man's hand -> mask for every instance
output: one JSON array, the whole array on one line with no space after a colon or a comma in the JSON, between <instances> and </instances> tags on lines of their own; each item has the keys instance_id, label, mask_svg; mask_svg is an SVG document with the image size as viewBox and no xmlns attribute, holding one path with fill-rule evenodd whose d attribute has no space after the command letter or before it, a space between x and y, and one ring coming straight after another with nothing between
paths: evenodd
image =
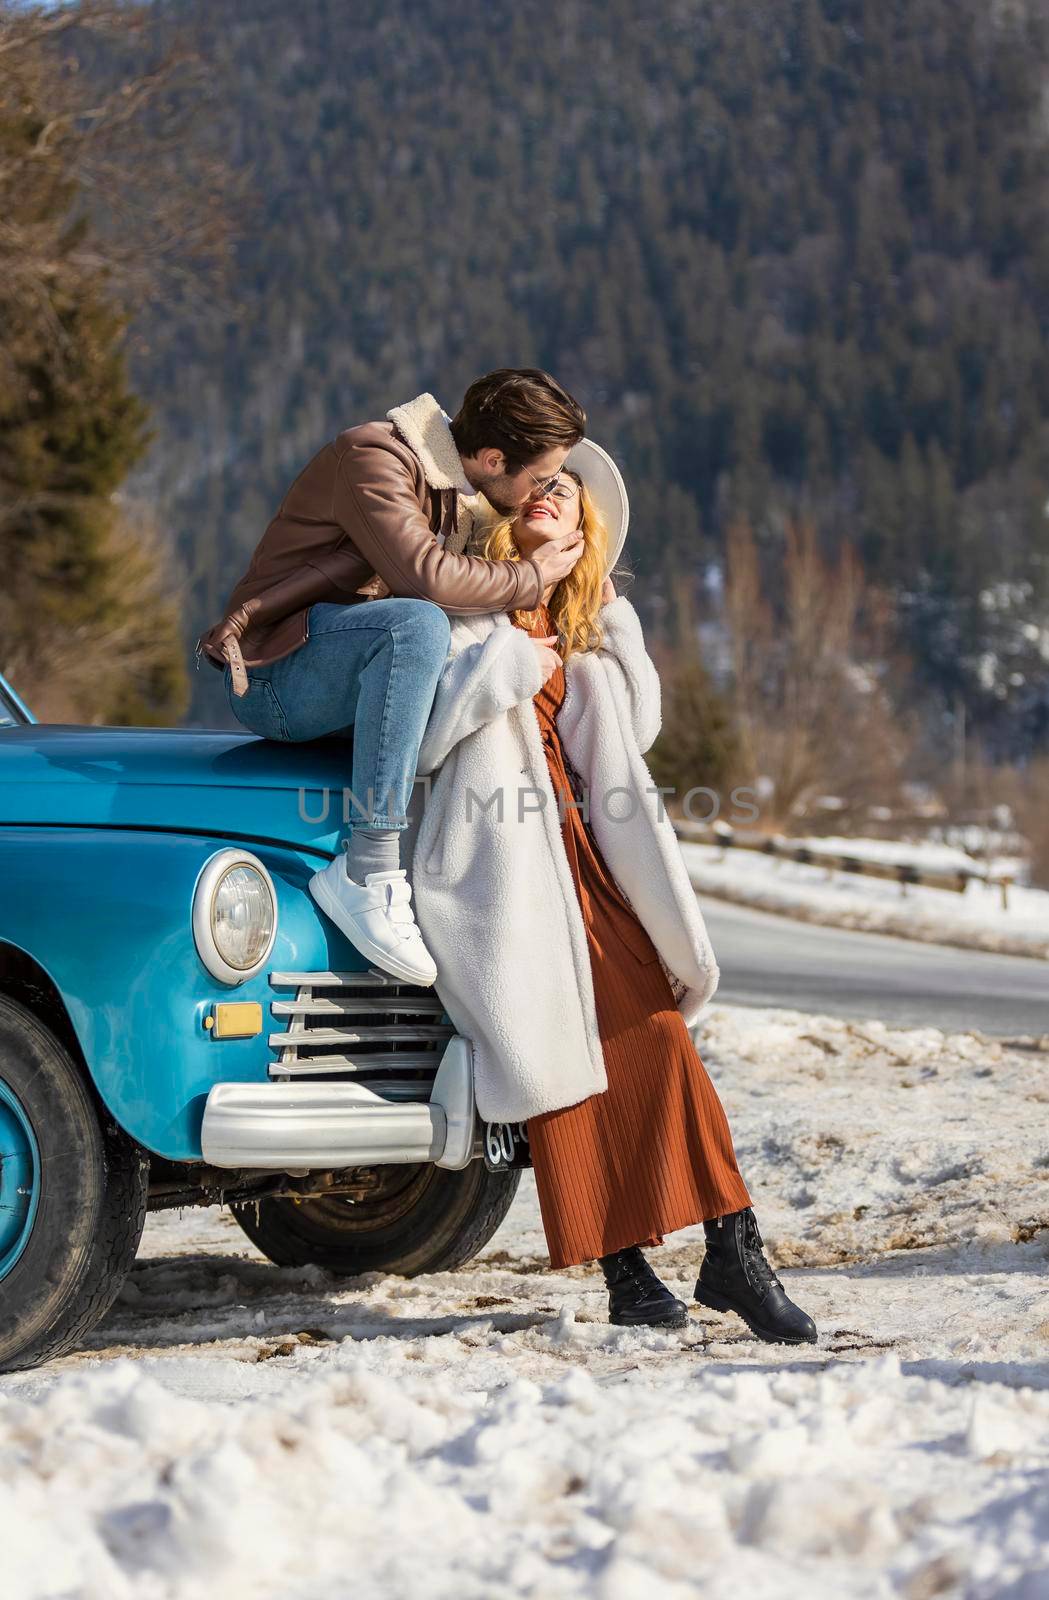
<instances>
[{"instance_id":1,"label":"man's hand","mask_svg":"<svg viewBox=\"0 0 1049 1600\"><path fill-rule=\"evenodd\" d=\"M368 599L378 599L385 598L391 595L392 591L387 583L378 574L374 574L369 580L354 592Z\"/></svg>"},{"instance_id":2,"label":"man's hand","mask_svg":"<svg viewBox=\"0 0 1049 1600\"><path fill-rule=\"evenodd\" d=\"M243 625L228 616L207 635L207 642L220 653L225 654L225 647L228 641L238 642L243 632Z\"/></svg>"},{"instance_id":3,"label":"man's hand","mask_svg":"<svg viewBox=\"0 0 1049 1600\"><path fill-rule=\"evenodd\" d=\"M254 602L250 601L238 607L200 637L200 646L216 657L229 659L229 651L225 648L228 642L238 643L250 620L250 611Z\"/></svg>"},{"instance_id":4,"label":"man's hand","mask_svg":"<svg viewBox=\"0 0 1049 1600\"><path fill-rule=\"evenodd\" d=\"M616 592L614 586L610 577L605 577L602 588L600 601L601 605L608 604L616 598Z\"/></svg>"},{"instance_id":5,"label":"man's hand","mask_svg":"<svg viewBox=\"0 0 1049 1600\"><path fill-rule=\"evenodd\" d=\"M576 530L571 533L542 545L533 558L541 572L545 591L567 577L583 553L585 546L582 531Z\"/></svg>"},{"instance_id":6,"label":"man's hand","mask_svg":"<svg viewBox=\"0 0 1049 1600\"><path fill-rule=\"evenodd\" d=\"M212 658L227 665L230 671L233 691L237 697L243 697L247 692L249 684L239 642L254 610L258 608L259 602L255 597L230 613L199 639L197 649L206 651Z\"/></svg>"},{"instance_id":7,"label":"man's hand","mask_svg":"<svg viewBox=\"0 0 1049 1600\"><path fill-rule=\"evenodd\" d=\"M561 658L554 647L557 643L557 635L542 637L533 637L531 641L535 648L541 671L543 676L542 680L544 684L562 664Z\"/></svg>"}]
</instances>

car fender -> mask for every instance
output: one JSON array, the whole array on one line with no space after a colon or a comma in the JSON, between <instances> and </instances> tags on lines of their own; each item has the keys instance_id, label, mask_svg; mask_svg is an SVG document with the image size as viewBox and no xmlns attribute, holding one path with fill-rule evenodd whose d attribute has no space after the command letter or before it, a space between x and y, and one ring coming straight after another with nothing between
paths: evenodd
<instances>
[{"instance_id":1,"label":"car fender","mask_svg":"<svg viewBox=\"0 0 1049 1600\"><path fill-rule=\"evenodd\" d=\"M266 1042L271 1031L269 971L360 970L364 960L316 907L307 889L309 877L330 858L319 852L198 835L150 830L14 826L0 829L0 940L25 952L49 975L63 1000L90 1076L105 1107L123 1128L147 1149L173 1160L200 1160L200 1125L207 1095L215 1083L264 1081L276 1053ZM193 939L191 914L194 889L204 865L216 852L235 845L257 856L271 873L279 902L275 945L264 971L234 987L221 983L203 966ZM217 1039L206 1025L216 1001L257 1000L263 1007L262 1032L251 1039Z\"/></svg>"}]
</instances>

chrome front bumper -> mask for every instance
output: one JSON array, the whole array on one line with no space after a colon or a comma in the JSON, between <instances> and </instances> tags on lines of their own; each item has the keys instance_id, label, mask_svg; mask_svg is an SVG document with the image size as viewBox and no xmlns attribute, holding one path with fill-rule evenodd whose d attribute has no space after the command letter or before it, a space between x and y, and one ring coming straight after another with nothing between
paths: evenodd
<instances>
[{"instance_id":1,"label":"chrome front bumper","mask_svg":"<svg viewBox=\"0 0 1049 1600\"><path fill-rule=\"evenodd\" d=\"M294 1171L427 1162L454 1169L466 1167L473 1153L475 1116L471 1051L467 1040L453 1036L443 1052L428 1101L404 1103L385 1098L378 1089L355 1082L280 1081L216 1084L207 1097L201 1136L203 1160L216 1167Z\"/></svg>"}]
</instances>

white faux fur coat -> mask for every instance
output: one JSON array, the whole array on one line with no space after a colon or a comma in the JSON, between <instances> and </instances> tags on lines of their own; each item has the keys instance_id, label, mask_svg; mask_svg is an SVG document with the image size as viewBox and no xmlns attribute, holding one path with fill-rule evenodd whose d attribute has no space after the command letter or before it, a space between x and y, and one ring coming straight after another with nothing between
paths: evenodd
<instances>
[{"instance_id":1,"label":"white faux fur coat","mask_svg":"<svg viewBox=\"0 0 1049 1600\"><path fill-rule=\"evenodd\" d=\"M501 613L452 618L451 652L436 694L419 761L419 774L433 774L429 799L405 842L410 858L417 921L440 972L436 989L458 1031L473 1043L477 1108L485 1120L516 1121L580 1101L607 1088L584 924L568 862L532 697L542 685L535 651L527 634ZM652 940L671 981L682 1013L690 1024L715 990L719 972L673 830L643 758L660 728L660 686L636 613L625 597L617 597L600 612L603 648L571 657L566 666L566 697L557 722L566 755L590 791L590 825L606 864ZM502 796L502 821L493 796Z\"/></svg>"}]
</instances>

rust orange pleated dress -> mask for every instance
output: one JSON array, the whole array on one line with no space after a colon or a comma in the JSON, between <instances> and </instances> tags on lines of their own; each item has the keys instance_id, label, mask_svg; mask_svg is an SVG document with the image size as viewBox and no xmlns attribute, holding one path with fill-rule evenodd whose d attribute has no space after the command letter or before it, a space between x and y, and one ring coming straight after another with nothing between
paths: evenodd
<instances>
[{"instance_id":1,"label":"rust orange pleated dress","mask_svg":"<svg viewBox=\"0 0 1049 1600\"><path fill-rule=\"evenodd\" d=\"M652 942L613 879L580 812L569 805L573 796L555 719L566 694L564 671L558 668L534 698L552 785L564 813L562 835L580 904L590 953L597 1019L608 1080L608 1089L576 1105L528 1119L527 1127L543 1223L552 1267L582 1263L631 1245L662 1244L664 1234L747 1207L752 1202L739 1171L724 1109L699 1057ZM538 637L556 633L544 605L528 631Z\"/></svg>"}]
</instances>

